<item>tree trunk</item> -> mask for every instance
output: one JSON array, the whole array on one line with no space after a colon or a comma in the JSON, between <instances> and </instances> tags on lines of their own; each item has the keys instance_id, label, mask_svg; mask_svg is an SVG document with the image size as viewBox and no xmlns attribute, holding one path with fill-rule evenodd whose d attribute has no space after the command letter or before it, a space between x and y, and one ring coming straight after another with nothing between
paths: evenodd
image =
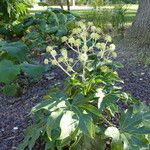
<instances>
[{"instance_id":1,"label":"tree trunk","mask_svg":"<svg viewBox=\"0 0 150 150\"><path fill-rule=\"evenodd\" d=\"M61 9L63 9L63 5L64 1L62 0L60 0L60 5Z\"/></svg>"},{"instance_id":2,"label":"tree trunk","mask_svg":"<svg viewBox=\"0 0 150 150\"><path fill-rule=\"evenodd\" d=\"M75 1L77 0L72 0L72 6L75 6Z\"/></svg>"},{"instance_id":3,"label":"tree trunk","mask_svg":"<svg viewBox=\"0 0 150 150\"><path fill-rule=\"evenodd\" d=\"M135 19L132 24L132 25L127 31L123 40L119 41L118 45L117 46L118 53L121 61L126 57L126 60L124 61L130 61L135 63L138 62L142 62L146 63L147 59L149 59L150 57L150 0L139 0L139 6Z\"/></svg>"},{"instance_id":4,"label":"tree trunk","mask_svg":"<svg viewBox=\"0 0 150 150\"><path fill-rule=\"evenodd\" d=\"M70 0L67 0L67 10L70 11Z\"/></svg>"},{"instance_id":5,"label":"tree trunk","mask_svg":"<svg viewBox=\"0 0 150 150\"><path fill-rule=\"evenodd\" d=\"M128 39L133 41L134 43L134 41L138 44L142 44L142 45L146 44L150 44L150 0L139 0L139 7L137 13L137 14L133 23L131 27L128 31L126 35L126 39L127 37Z\"/></svg>"}]
</instances>

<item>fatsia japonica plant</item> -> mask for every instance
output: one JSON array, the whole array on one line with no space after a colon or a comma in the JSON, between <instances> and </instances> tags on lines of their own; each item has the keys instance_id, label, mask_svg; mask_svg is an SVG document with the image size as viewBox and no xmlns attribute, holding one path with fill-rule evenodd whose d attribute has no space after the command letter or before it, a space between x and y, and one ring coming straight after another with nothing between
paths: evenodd
<instances>
[{"instance_id":1,"label":"fatsia japonica plant","mask_svg":"<svg viewBox=\"0 0 150 150\"><path fill-rule=\"evenodd\" d=\"M150 130L149 126L150 112L149 108L121 90L121 87L117 86L119 82L122 82L114 69L120 65L111 60L116 56L115 47L110 36L104 35L100 29L95 27L90 21L88 24L82 22L78 22L76 27L68 37L62 37L62 41L65 45L62 49L58 50L58 48L54 46L48 46L46 50L51 56L50 58L46 58L44 62L46 64L50 63L61 69L68 77L65 82L63 88L51 90L48 95L44 96L44 100L33 108L31 113L34 118L34 123L27 129L25 138L22 144L18 146L18 150L22 150L28 147L31 150L38 139L42 140L44 144L45 150L97 150L113 149L114 150L122 150L126 149L128 150L139 149L148 146L149 136Z\"/></svg>"}]
</instances>

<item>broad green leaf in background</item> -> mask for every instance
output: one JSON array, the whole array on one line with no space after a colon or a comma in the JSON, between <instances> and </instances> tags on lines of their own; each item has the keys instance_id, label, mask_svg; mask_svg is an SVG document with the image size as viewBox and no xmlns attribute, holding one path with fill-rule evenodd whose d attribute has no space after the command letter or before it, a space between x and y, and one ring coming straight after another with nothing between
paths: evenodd
<instances>
[{"instance_id":1,"label":"broad green leaf in background","mask_svg":"<svg viewBox=\"0 0 150 150\"><path fill-rule=\"evenodd\" d=\"M14 65L11 61L7 60L3 60L1 61L0 62L0 82L4 83L8 83L16 79L17 75L20 74L20 66L18 65Z\"/></svg>"},{"instance_id":2,"label":"broad green leaf in background","mask_svg":"<svg viewBox=\"0 0 150 150\"><path fill-rule=\"evenodd\" d=\"M142 107L138 106L132 110L129 109L127 112L122 113L120 122L120 126L119 128L122 135L123 136L121 136L127 148L125 149L132 149L136 147L139 148L146 147L150 144L147 137L150 133L150 126L145 123L150 121L150 111L149 107L145 106L146 107ZM140 108L137 108L138 107Z\"/></svg>"},{"instance_id":3,"label":"broad green leaf in background","mask_svg":"<svg viewBox=\"0 0 150 150\"><path fill-rule=\"evenodd\" d=\"M7 95L11 96L15 96L15 95L17 92L17 85L13 83L11 84L7 84L2 88L2 92Z\"/></svg>"},{"instance_id":4,"label":"broad green leaf in background","mask_svg":"<svg viewBox=\"0 0 150 150\"><path fill-rule=\"evenodd\" d=\"M21 63L21 68L23 72L27 73L29 76L33 77L37 77L41 75L44 71L44 66L40 65L33 64L23 63L22 65Z\"/></svg>"},{"instance_id":5,"label":"broad green leaf in background","mask_svg":"<svg viewBox=\"0 0 150 150\"><path fill-rule=\"evenodd\" d=\"M2 51L7 52L9 56L16 58L18 61L23 62L26 58L27 51L27 47L24 43L20 42L13 42L9 43L5 42L2 44L2 48L1 46L0 51Z\"/></svg>"}]
</instances>

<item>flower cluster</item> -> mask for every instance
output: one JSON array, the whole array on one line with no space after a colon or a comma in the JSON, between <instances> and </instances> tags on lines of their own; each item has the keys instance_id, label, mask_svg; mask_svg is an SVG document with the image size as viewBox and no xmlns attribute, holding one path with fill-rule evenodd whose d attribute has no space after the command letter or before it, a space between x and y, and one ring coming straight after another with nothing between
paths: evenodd
<instances>
[{"instance_id":1,"label":"flower cluster","mask_svg":"<svg viewBox=\"0 0 150 150\"><path fill-rule=\"evenodd\" d=\"M71 58L68 56L68 52L66 48L60 49L60 53L58 54L54 47L50 46L47 47L46 51L51 54L52 58L46 59L44 61L45 64L49 64L47 63L51 62L51 64L55 65L61 68L67 75L71 76L72 73L75 73L74 66L79 62L80 65L82 65L83 71L84 74L84 68L85 70L87 64L90 60L89 59L89 55L96 55L99 57L97 58L109 59L112 57L116 57L115 49L115 45L110 43L112 42L112 38L108 35L103 35L102 31L101 29L94 26L92 22L89 22L86 24L82 22L78 22L77 25L77 27L73 29L71 34L69 35L71 36L66 36L62 37L62 42L71 50L77 54L77 57L75 58ZM102 41L104 42L99 42Z\"/></svg>"}]
</instances>

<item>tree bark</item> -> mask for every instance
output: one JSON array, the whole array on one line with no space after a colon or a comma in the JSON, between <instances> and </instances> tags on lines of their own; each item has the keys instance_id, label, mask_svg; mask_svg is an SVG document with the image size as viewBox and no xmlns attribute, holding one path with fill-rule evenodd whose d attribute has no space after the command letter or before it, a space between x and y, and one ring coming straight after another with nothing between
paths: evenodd
<instances>
[{"instance_id":1,"label":"tree bark","mask_svg":"<svg viewBox=\"0 0 150 150\"><path fill-rule=\"evenodd\" d=\"M133 23L132 24L131 28L128 30L125 38L128 38L128 40L132 40L134 43L134 41L138 44L142 44L142 45L146 44L150 44L150 0L139 0L139 7L137 13L137 14Z\"/></svg>"},{"instance_id":2,"label":"tree bark","mask_svg":"<svg viewBox=\"0 0 150 150\"><path fill-rule=\"evenodd\" d=\"M67 0L67 10L70 11L70 0Z\"/></svg>"},{"instance_id":3,"label":"tree bark","mask_svg":"<svg viewBox=\"0 0 150 150\"><path fill-rule=\"evenodd\" d=\"M72 0L72 6L75 6L75 1L77 0Z\"/></svg>"}]
</instances>

